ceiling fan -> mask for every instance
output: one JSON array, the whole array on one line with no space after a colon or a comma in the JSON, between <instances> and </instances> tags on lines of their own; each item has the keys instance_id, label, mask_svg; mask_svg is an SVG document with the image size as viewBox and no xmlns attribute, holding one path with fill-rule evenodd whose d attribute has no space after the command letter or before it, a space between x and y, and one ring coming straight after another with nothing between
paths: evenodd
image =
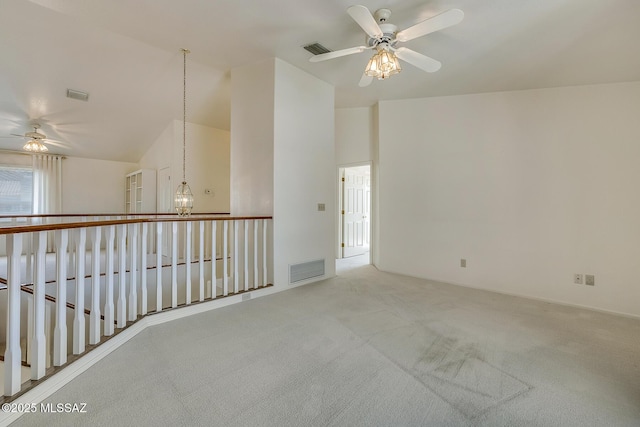
<instances>
[{"instance_id":1,"label":"ceiling fan","mask_svg":"<svg viewBox=\"0 0 640 427\"><path fill-rule=\"evenodd\" d=\"M442 63L405 47L397 47L398 43L405 42L460 23L464 17L463 11L456 9L451 9L398 32L396 26L387 22L392 12L388 9L378 9L373 16L366 7L361 5L355 5L348 8L347 12L365 32L367 36L365 46L359 46L321 54L310 58L310 62L318 62L375 49L376 53L370 60L358 85L364 87L369 85L375 76L379 79L385 79L401 71L398 58L426 72L434 72L440 69Z\"/></svg>"},{"instance_id":2,"label":"ceiling fan","mask_svg":"<svg viewBox=\"0 0 640 427\"><path fill-rule=\"evenodd\" d=\"M22 135L18 134L10 134L11 136L1 138L14 138L18 137L28 139L27 143L23 146L23 150L36 153L47 152L48 148L44 143L58 146L62 144L59 141L48 139L46 135L43 132L39 131L40 127L41 126L37 123L32 124L33 130Z\"/></svg>"}]
</instances>

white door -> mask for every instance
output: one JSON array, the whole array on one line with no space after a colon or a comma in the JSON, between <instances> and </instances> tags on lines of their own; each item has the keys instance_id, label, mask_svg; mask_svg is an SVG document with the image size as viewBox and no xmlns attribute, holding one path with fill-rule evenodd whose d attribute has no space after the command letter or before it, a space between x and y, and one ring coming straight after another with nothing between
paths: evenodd
<instances>
[{"instance_id":1,"label":"white door","mask_svg":"<svg viewBox=\"0 0 640 427\"><path fill-rule=\"evenodd\" d=\"M360 167L345 168L342 179L343 193L342 228L342 257L349 257L363 254L369 251L370 241L370 175L369 166L364 166Z\"/></svg>"},{"instance_id":2,"label":"white door","mask_svg":"<svg viewBox=\"0 0 640 427\"><path fill-rule=\"evenodd\" d=\"M157 206L156 208L158 213L170 213L172 208L171 203L172 190L171 185L170 170L169 166L164 168L160 169L159 168L157 177L158 181L157 190Z\"/></svg>"}]
</instances>

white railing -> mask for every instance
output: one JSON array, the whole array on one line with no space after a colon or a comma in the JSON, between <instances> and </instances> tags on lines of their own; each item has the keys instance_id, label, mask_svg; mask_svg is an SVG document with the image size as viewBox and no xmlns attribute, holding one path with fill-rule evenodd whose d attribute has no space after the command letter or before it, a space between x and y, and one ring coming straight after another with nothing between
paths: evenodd
<instances>
[{"instance_id":1,"label":"white railing","mask_svg":"<svg viewBox=\"0 0 640 427\"><path fill-rule=\"evenodd\" d=\"M47 368L66 365L69 355L81 355L93 346L145 315L244 292L269 285L271 281L269 230L271 217L194 216L186 218L153 215L132 217L121 215L115 217L87 215L53 224L29 219L29 224L0 228L0 233L6 240L6 290L0 291L0 310L5 309L4 396L12 396L21 391L22 384L28 380L41 380L47 373ZM22 365L30 366L30 378L21 378Z\"/></svg>"}]
</instances>

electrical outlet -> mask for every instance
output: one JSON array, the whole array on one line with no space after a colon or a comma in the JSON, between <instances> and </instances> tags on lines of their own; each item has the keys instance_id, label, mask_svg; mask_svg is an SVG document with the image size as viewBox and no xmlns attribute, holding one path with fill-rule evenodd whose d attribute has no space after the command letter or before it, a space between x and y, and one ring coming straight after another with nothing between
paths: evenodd
<instances>
[{"instance_id":1,"label":"electrical outlet","mask_svg":"<svg viewBox=\"0 0 640 427\"><path fill-rule=\"evenodd\" d=\"M320 211L325 211L326 208L324 203L318 203L317 206L317 210Z\"/></svg>"},{"instance_id":2,"label":"electrical outlet","mask_svg":"<svg viewBox=\"0 0 640 427\"><path fill-rule=\"evenodd\" d=\"M585 275L585 284L589 286L595 286L595 276L593 275Z\"/></svg>"},{"instance_id":3,"label":"electrical outlet","mask_svg":"<svg viewBox=\"0 0 640 427\"><path fill-rule=\"evenodd\" d=\"M465 268L467 263L466 259L461 259L460 262L460 267Z\"/></svg>"},{"instance_id":4,"label":"electrical outlet","mask_svg":"<svg viewBox=\"0 0 640 427\"><path fill-rule=\"evenodd\" d=\"M574 274L574 283L577 284L583 284L583 275L581 274Z\"/></svg>"}]
</instances>

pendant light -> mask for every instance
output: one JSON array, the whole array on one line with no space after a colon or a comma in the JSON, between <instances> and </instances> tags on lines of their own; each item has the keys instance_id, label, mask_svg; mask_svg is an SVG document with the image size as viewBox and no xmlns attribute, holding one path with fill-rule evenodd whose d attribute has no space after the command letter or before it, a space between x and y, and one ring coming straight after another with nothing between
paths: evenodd
<instances>
[{"instance_id":1,"label":"pendant light","mask_svg":"<svg viewBox=\"0 0 640 427\"><path fill-rule=\"evenodd\" d=\"M193 207L193 195L189 186L186 181L186 55L190 52L190 50L182 48L183 56L183 179L181 184L177 186L174 202L177 213L180 216L189 216Z\"/></svg>"},{"instance_id":2,"label":"pendant light","mask_svg":"<svg viewBox=\"0 0 640 427\"><path fill-rule=\"evenodd\" d=\"M36 153L48 152L48 148L41 142L37 139L31 139L23 146L23 150L31 152Z\"/></svg>"}]
</instances>

